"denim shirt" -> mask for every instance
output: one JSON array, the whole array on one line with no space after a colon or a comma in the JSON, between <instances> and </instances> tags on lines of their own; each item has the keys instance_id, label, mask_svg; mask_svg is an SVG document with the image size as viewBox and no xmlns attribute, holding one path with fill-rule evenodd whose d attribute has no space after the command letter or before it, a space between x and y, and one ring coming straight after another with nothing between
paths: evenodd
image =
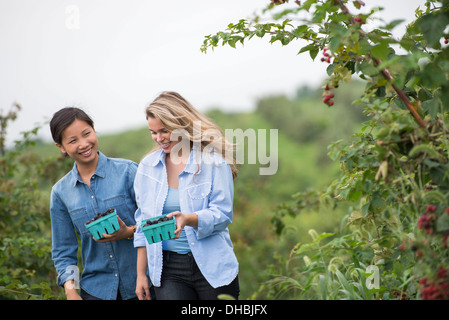
<instances>
[{"instance_id":1,"label":"denim shirt","mask_svg":"<svg viewBox=\"0 0 449 320\"><path fill-rule=\"evenodd\" d=\"M58 274L57 279L57 284L62 287L66 281L76 279L72 272L78 261L77 256L78 246L77 233L80 239L83 270L80 281L80 287L88 293L99 298L106 300L116 299L118 288L123 299L129 299L135 297L137 251L133 245L133 240L123 239L114 242L100 243L95 242L84 223L93 218L97 213L105 211L110 208L115 208L117 213L127 226L135 224L134 215L137 208L133 186L137 164L129 160L108 158L99 151L99 159L96 171L90 181L91 187L84 183L80 177L75 163L73 169L52 187L50 210L52 226L52 256Z\"/></svg>"},{"instance_id":2,"label":"denim shirt","mask_svg":"<svg viewBox=\"0 0 449 320\"><path fill-rule=\"evenodd\" d=\"M230 284L238 274L238 262L233 250L228 228L233 218L233 180L230 168L223 158L217 155L206 155L202 158L210 157L211 161L204 161L198 157L204 155L194 147L191 152L187 164L179 176L179 200L182 213L196 213L198 217L198 227L185 226L185 231L191 251L200 270L207 281L215 288ZM141 229L141 221L162 214L165 200L168 193L168 185L164 151L160 149L146 156L141 162L138 167L134 184L138 208L135 215L137 228L134 239L134 247L141 247L146 246L148 262L149 275L153 284L157 287L161 286L162 262L163 251L161 242L149 245Z\"/></svg>"}]
</instances>

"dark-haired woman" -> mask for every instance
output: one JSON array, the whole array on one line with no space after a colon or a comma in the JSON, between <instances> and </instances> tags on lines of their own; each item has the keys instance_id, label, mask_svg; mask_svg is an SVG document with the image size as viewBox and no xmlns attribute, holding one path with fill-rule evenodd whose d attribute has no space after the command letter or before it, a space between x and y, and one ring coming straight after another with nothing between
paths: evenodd
<instances>
[{"instance_id":1,"label":"dark-haired woman","mask_svg":"<svg viewBox=\"0 0 449 320\"><path fill-rule=\"evenodd\" d=\"M52 226L52 255L58 275L57 280L58 285L64 288L67 299L93 299L110 300L135 298L136 264L137 255L132 240L135 229L134 214L136 210L136 205L133 187L137 164L129 160L108 158L98 151L98 141L92 119L82 109L69 107L62 109L55 113L50 123L50 127L53 139L62 153L72 158L75 162L72 170L52 187L50 211ZM95 240L84 224L98 213L104 212L113 207L117 211L120 229L112 234L103 234L103 239ZM81 251L83 270L79 278L77 263L78 242L77 233L81 242ZM81 289L79 294L77 290L79 284Z\"/></svg>"}]
</instances>

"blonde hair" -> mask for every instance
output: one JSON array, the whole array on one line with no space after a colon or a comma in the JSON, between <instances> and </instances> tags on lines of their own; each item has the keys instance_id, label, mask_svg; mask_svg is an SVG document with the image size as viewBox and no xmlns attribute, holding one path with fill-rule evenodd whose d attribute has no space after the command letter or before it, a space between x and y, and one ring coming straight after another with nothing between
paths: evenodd
<instances>
[{"instance_id":1,"label":"blonde hair","mask_svg":"<svg viewBox=\"0 0 449 320\"><path fill-rule=\"evenodd\" d=\"M146 118L153 118L159 120L166 130L170 132L180 129L188 134L183 135L190 140L191 146L196 143L201 146L201 151L207 150L217 152L229 163L234 180L237 176L238 172L233 150L233 144L226 140L222 130L210 119L199 112L184 98L177 92L164 91L146 108ZM200 130L196 130L195 123L200 122ZM156 145L152 151L160 149L160 145Z\"/></svg>"}]
</instances>

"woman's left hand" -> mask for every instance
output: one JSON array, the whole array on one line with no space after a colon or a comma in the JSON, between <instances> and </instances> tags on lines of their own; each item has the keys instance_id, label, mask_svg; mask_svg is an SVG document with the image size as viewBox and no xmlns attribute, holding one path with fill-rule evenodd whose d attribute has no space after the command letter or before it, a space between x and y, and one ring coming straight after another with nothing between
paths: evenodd
<instances>
[{"instance_id":1,"label":"woman's left hand","mask_svg":"<svg viewBox=\"0 0 449 320\"><path fill-rule=\"evenodd\" d=\"M109 242L113 242L122 239L131 237L130 236L130 229L133 227L128 227L120 218L117 214L117 217L120 229L111 234L102 233L104 234L102 234L104 238L97 240L93 239L97 242L102 243Z\"/></svg>"}]
</instances>

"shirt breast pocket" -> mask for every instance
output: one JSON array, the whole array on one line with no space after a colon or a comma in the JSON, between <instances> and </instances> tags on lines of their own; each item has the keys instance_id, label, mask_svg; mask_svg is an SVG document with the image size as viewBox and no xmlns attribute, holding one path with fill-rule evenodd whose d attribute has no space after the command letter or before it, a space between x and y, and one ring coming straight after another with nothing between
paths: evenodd
<instances>
[{"instance_id":1,"label":"shirt breast pocket","mask_svg":"<svg viewBox=\"0 0 449 320\"><path fill-rule=\"evenodd\" d=\"M74 224L76 229L77 229L80 234L85 234L90 232L86 228L85 224L89 219L86 208L79 208L81 209L76 209L69 211L71 219Z\"/></svg>"},{"instance_id":2,"label":"shirt breast pocket","mask_svg":"<svg viewBox=\"0 0 449 320\"><path fill-rule=\"evenodd\" d=\"M188 197L188 198L192 205L192 209L195 210L200 210L206 208L208 204L209 196L211 192L211 183L209 182L205 182L197 185L195 185L187 189Z\"/></svg>"}]
</instances>

